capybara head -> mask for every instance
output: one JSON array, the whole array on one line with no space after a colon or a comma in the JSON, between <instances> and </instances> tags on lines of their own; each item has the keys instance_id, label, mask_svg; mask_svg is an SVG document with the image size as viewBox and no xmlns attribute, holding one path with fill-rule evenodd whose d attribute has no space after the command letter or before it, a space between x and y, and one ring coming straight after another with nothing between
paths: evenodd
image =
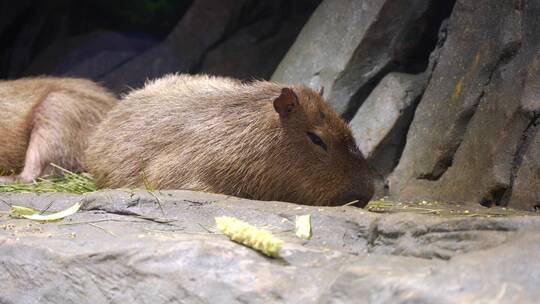
<instances>
[{"instance_id":1,"label":"capybara head","mask_svg":"<svg viewBox=\"0 0 540 304\"><path fill-rule=\"evenodd\" d=\"M87 150L85 164L101 187L151 186L156 189L185 189L206 191L262 200L278 200L311 205L340 205L357 200L357 206L364 206L373 194L373 179L366 161L357 147L349 127L322 99L318 93L304 86L288 86L266 81L243 83L234 79L201 75L170 75L148 83L144 88L130 92L98 127Z\"/></svg>"},{"instance_id":2,"label":"capybara head","mask_svg":"<svg viewBox=\"0 0 540 304\"><path fill-rule=\"evenodd\" d=\"M358 201L355 205L363 207L370 200L374 190L372 174L366 161L356 144L350 129L340 116L324 102L320 94L304 86L282 87L279 96L274 99L273 104L276 114L283 129L284 146L276 147L289 161L289 167L282 170L295 173L288 180L297 195L300 202L317 205L340 205L353 201Z\"/></svg>"}]
</instances>

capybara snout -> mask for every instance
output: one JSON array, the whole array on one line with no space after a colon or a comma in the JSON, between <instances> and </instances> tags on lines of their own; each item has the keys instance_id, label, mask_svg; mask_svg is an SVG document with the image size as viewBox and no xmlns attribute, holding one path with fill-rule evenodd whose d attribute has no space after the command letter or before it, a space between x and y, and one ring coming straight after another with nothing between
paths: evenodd
<instances>
[{"instance_id":1,"label":"capybara snout","mask_svg":"<svg viewBox=\"0 0 540 304\"><path fill-rule=\"evenodd\" d=\"M356 199L364 205L373 193L372 176L365 160L356 145L348 125L325 103L317 92L300 85L288 86L266 81L243 83L234 79L201 75L170 75L149 83L141 89L131 92L104 120L93 135L85 157L86 166L102 187L139 187L145 185L160 189L186 189L206 191L262 200L279 200L314 205L340 205Z\"/></svg>"}]
</instances>

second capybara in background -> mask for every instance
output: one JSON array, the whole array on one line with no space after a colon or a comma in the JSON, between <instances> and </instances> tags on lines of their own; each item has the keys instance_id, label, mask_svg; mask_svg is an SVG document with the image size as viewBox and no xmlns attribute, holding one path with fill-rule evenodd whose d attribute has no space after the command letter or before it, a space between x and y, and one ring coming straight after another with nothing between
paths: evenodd
<instances>
[{"instance_id":1,"label":"second capybara in background","mask_svg":"<svg viewBox=\"0 0 540 304\"><path fill-rule=\"evenodd\" d=\"M90 133L94 130L96 125L117 103L116 97L100 86L89 80L70 78L44 77L34 77L15 80L0 81L0 176L0 183L17 181L30 182L40 176L58 173L53 164L72 171L79 171L83 169L81 160Z\"/></svg>"},{"instance_id":2,"label":"second capybara in background","mask_svg":"<svg viewBox=\"0 0 540 304\"><path fill-rule=\"evenodd\" d=\"M261 200L277 200L314 205L339 205L356 200L363 207L373 194L372 175L363 156L357 147L348 125L325 103L317 92L300 85L288 86L265 81L243 83L234 79L201 75L170 75L146 84L143 88L130 93L113 109L91 137L85 160L88 169L101 187L139 187L148 186L158 189L185 189L205 191Z\"/></svg>"}]
</instances>

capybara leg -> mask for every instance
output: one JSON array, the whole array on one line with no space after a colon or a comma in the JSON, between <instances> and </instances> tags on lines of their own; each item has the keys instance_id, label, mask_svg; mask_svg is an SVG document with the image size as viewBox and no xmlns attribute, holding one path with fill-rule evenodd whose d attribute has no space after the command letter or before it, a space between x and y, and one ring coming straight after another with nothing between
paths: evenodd
<instances>
[{"instance_id":1,"label":"capybara leg","mask_svg":"<svg viewBox=\"0 0 540 304\"><path fill-rule=\"evenodd\" d=\"M48 156L47 145L44 141L39 135L39 132L33 132L31 136L29 144L26 152L26 156L24 166L22 172L19 174L18 179L23 182L31 182L41 175L44 169L49 163Z\"/></svg>"},{"instance_id":2,"label":"capybara leg","mask_svg":"<svg viewBox=\"0 0 540 304\"><path fill-rule=\"evenodd\" d=\"M43 172L44 164L42 156L46 151L39 151L44 149L44 145L40 142L41 140L34 134L32 134L26 153L24 165L22 172L18 175L10 176L0 176L0 183L12 183L18 181L28 183L34 181Z\"/></svg>"},{"instance_id":3,"label":"capybara leg","mask_svg":"<svg viewBox=\"0 0 540 304\"><path fill-rule=\"evenodd\" d=\"M49 174L57 171L50 165L53 163L72 171L76 162L73 151L73 146L79 145L78 141L83 140L70 133L76 124L70 121L72 113L68 113L65 105L68 99L73 97L60 93L51 93L34 109L33 116L33 126L26 152L23 169L16 179L25 182L32 182L38 177L44 174ZM75 139L71 141L68 139Z\"/></svg>"}]
</instances>

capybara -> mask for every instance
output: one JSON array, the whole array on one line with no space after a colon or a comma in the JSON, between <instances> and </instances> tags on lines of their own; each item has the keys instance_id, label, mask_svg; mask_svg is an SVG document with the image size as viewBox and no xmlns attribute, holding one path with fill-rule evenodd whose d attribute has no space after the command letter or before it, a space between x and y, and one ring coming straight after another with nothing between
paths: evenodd
<instances>
[{"instance_id":1,"label":"capybara","mask_svg":"<svg viewBox=\"0 0 540 304\"><path fill-rule=\"evenodd\" d=\"M51 163L69 170L78 171L82 169L81 161L87 142L89 133L94 130L95 126L112 107L118 103L116 97L92 81L73 78L39 77L0 81L0 176L0 183L16 181L30 182L40 176L59 173Z\"/></svg>"},{"instance_id":2,"label":"capybara","mask_svg":"<svg viewBox=\"0 0 540 304\"><path fill-rule=\"evenodd\" d=\"M86 166L101 187L150 187L154 189L186 189L204 191L261 200L277 200L314 205L338 205L357 200L362 207L372 197L373 185L371 173L363 156L357 147L349 127L322 99L318 93L302 85L287 86L265 81L245 83L229 78L200 75L169 75L147 83L143 88L130 93L108 114L91 137L85 156Z\"/></svg>"}]
</instances>

